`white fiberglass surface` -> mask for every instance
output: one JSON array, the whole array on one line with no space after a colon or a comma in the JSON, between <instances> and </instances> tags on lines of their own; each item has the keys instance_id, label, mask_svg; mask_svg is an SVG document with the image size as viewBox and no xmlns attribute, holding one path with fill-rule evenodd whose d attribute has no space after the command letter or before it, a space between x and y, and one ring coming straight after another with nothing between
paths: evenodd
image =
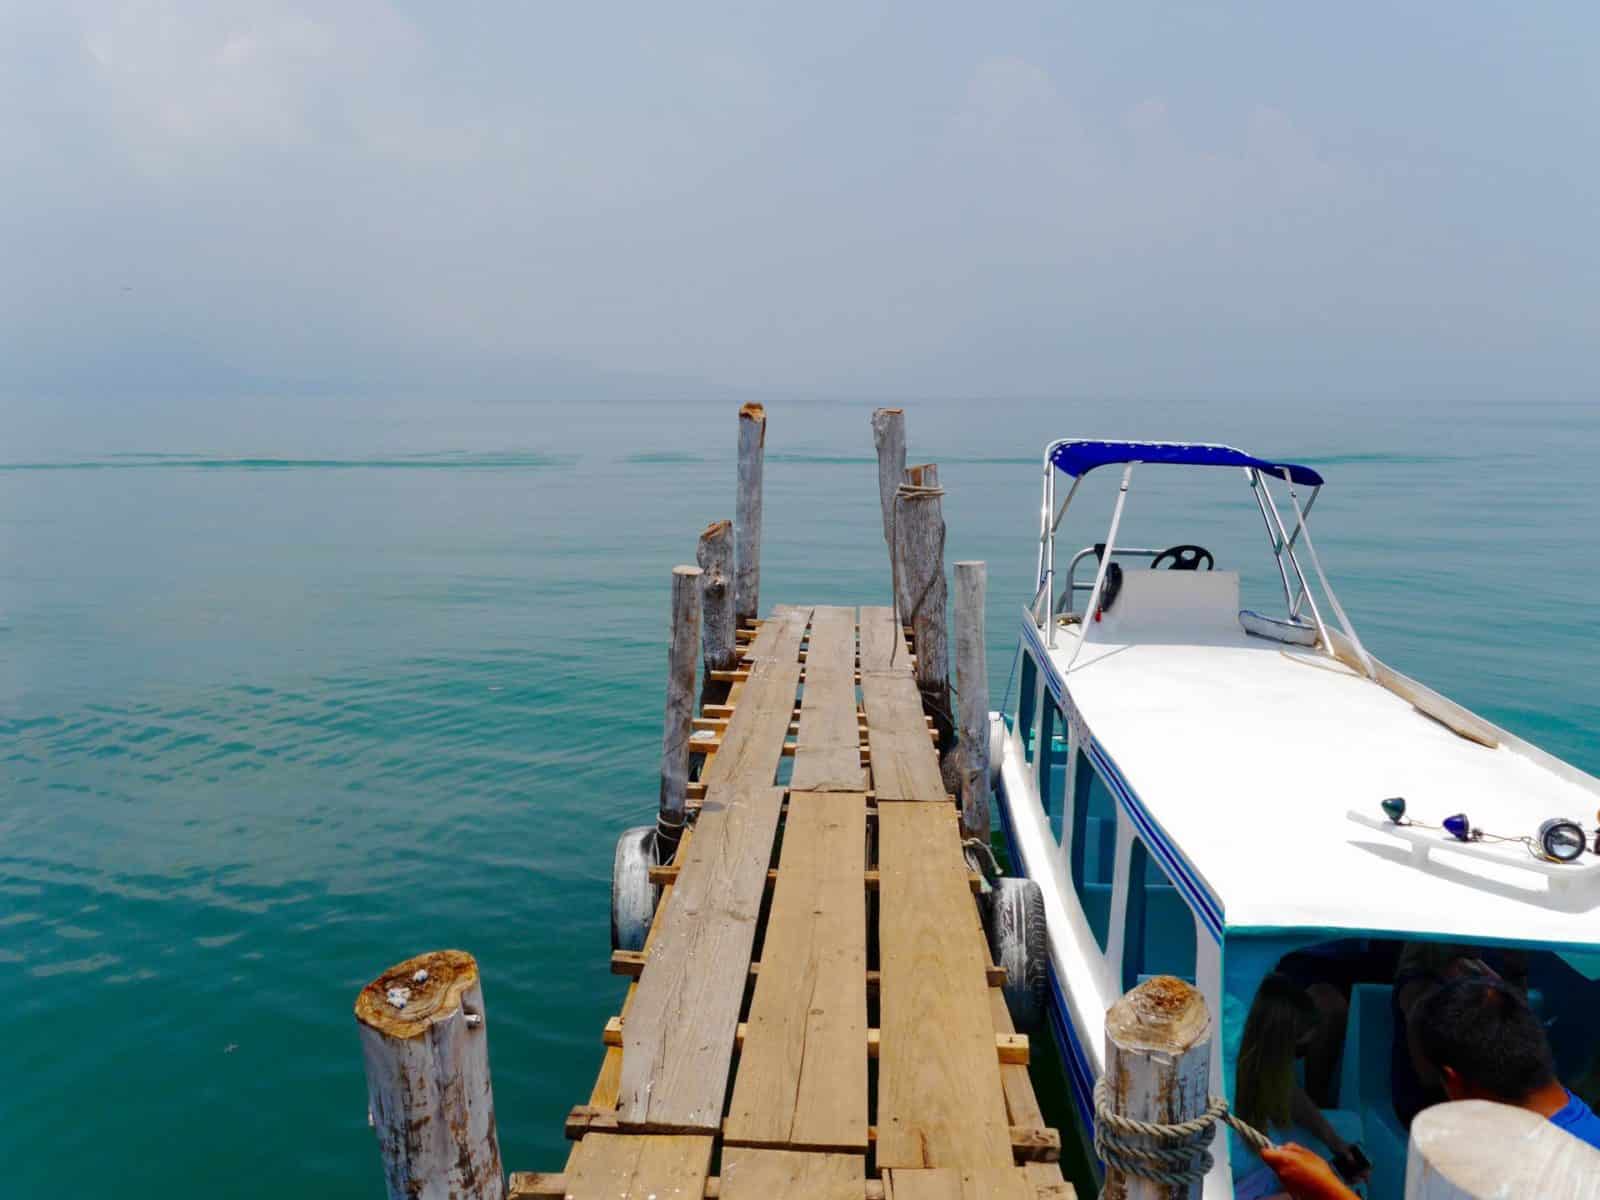
<instances>
[{"instance_id":1,"label":"white fiberglass surface","mask_svg":"<svg viewBox=\"0 0 1600 1200\"><path fill-rule=\"evenodd\" d=\"M1563 815L1591 825L1597 791L1555 773L1506 745L1492 750L1460 737L1398 697L1319 653L1251 638L1236 628L1231 632L1212 631L1203 644L1098 640L1108 632L1095 628L1067 679L1068 690L1090 730L1146 808L1221 901L1228 926L1304 926L1572 942L1593 940L1595 899L1555 907L1532 874L1450 856L1461 866L1414 867L1400 843L1348 820L1349 809L1377 812L1384 797L1403 796L1411 816L1434 824L1463 811L1477 827L1511 836L1534 833L1542 820ZM1053 657L1059 671L1072 656L1076 628L1059 630Z\"/></svg>"}]
</instances>

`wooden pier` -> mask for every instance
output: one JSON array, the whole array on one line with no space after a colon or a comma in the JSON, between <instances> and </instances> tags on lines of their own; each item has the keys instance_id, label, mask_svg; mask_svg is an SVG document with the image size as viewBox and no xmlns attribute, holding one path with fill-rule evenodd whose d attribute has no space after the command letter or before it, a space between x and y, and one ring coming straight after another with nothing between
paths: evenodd
<instances>
[{"instance_id":1,"label":"wooden pier","mask_svg":"<svg viewBox=\"0 0 1600 1200\"><path fill-rule=\"evenodd\" d=\"M429 955L398 965L366 987L357 1006L377 1130L390 1196L598 1200L777 1200L786 1196L840 1200L1062 1200L1074 1194L1057 1167L1061 1137L1045 1124L1028 1075L1029 1040L1015 1031L982 925L978 895L986 885L969 863L963 837L988 838L986 746L971 745L987 707L981 652L982 564L961 564L977 599L962 640L977 656L960 665L967 741L958 745L948 677L942 519L935 467L905 468L903 415L892 409L875 414L886 539L885 606L774 605L757 620L764 411L750 404L739 412L737 516L705 528L696 567L676 568L657 827L629 831L651 859L632 894L643 948L613 950L612 971L631 978L619 1014L597 1014L598 1078L565 1122L573 1147L562 1171L502 1174L489 1079L483 995L469 954Z\"/></svg>"},{"instance_id":2,"label":"wooden pier","mask_svg":"<svg viewBox=\"0 0 1600 1200\"><path fill-rule=\"evenodd\" d=\"M890 1198L1066 1197L1072 1194L1055 1163L1060 1137L1043 1122L1027 1071L1028 1039L1014 1032L983 934L953 798L947 794L903 630L887 607L778 606L748 635L727 702L698 721L706 756L688 805L697 814L671 864L657 870L662 896L643 952L613 954L613 970L632 977L620 1016L605 1024L606 1051L594 1088L566 1123L576 1144L561 1174L512 1173L509 1194L518 1197L750 1197ZM785 758L793 761L787 786L776 781Z\"/></svg>"}]
</instances>

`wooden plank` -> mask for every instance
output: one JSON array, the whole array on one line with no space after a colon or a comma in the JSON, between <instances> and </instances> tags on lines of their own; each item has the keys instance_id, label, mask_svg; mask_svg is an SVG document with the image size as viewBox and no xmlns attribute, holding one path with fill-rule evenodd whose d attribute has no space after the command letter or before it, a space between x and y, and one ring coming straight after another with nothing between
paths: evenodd
<instances>
[{"instance_id":1,"label":"wooden plank","mask_svg":"<svg viewBox=\"0 0 1600 1200\"><path fill-rule=\"evenodd\" d=\"M596 1132L585 1137L577 1146L566 1173L567 1200L616 1200L620 1197L654 1197L658 1200L699 1200L704 1194L714 1144L712 1137L641 1135Z\"/></svg>"},{"instance_id":2,"label":"wooden plank","mask_svg":"<svg viewBox=\"0 0 1600 1200\"><path fill-rule=\"evenodd\" d=\"M820 1149L867 1149L867 1100L866 923L861 875L865 864L865 811L860 793L793 793L784 835L781 861L763 946L763 962L747 1023L726 1131L727 1142Z\"/></svg>"},{"instance_id":3,"label":"wooden plank","mask_svg":"<svg viewBox=\"0 0 1600 1200\"><path fill-rule=\"evenodd\" d=\"M893 671L909 675L911 671L910 653L902 629L896 625L893 608L864 606L860 610L860 665L863 672Z\"/></svg>"},{"instance_id":4,"label":"wooden plank","mask_svg":"<svg viewBox=\"0 0 1600 1200\"><path fill-rule=\"evenodd\" d=\"M1013 1155L985 973L989 956L976 922L954 807L946 804L882 804L879 809L879 909L881 1044L879 1060L877 1164L884 1167L1008 1167Z\"/></svg>"},{"instance_id":5,"label":"wooden plank","mask_svg":"<svg viewBox=\"0 0 1600 1200\"><path fill-rule=\"evenodd\" d=\"M1002 1062L1001 1077L1009 1122L1012 1127L1043 1130L1047 1127L1026 1066ZM990 986L990 1006L997 1037L1013 1033L1014 1027L1001 987Z\"/></svg>"},{"instance_id":6,"label":"wooden plank","mask_svg":"<svg viewBox=\"0 0 1600 1200\"><path fill-rule=\"evenodd\" d=\"M738 706L717 746L716 754L701 773L709 794L719 785L735 780L742 784L769 785L774 782L777 766L782 756L800 673L799 663L763 661L756 664L744 686Z\"/></svg>"},{"instance_id":7,"label":"wooden plank","mask_svg":"<svg viewBox=\"0 0 1600 1200\"><path fill-rule=\"evenodd\" d=\"M805 679L791 788L795 791L864 793L867 776L861 765L859 725L856 714L855 668L856 638L854 610L846 608L818 607L812 612L810 644L805 663Z\"/></svg>"},{"instance_id":8,"label":"wooden plank","mask_svg":"<svg viewBox=\"0 0 1600 1200\"><path fill-rule=\"evenodd\" d=\"M735 1034L783 791L777 787L733 784L713 789L705 802L666 917L638 984L625 1027L618 1106L621 1125L662 1129L715 1131L720 1125Z\"/></svg>"},{"instance_id":9,"label":"wooden plank","mask_svg":"<svg viewBox=\"0 0 1600 1200\"><path fill-rule=\"evenodd\" d=\"M947 797L939 767L938 757L928 737L917 686L909 674L867 673L862 678L863 701L867 716L873 787L878 801L897 800L945 801Z\"/></svg>"},{"instance_id":10,"label":"wooden plank","mask_svg":"<svg viewBox=\"0 0 1600 1200\"><path fill-rule=\"evenodd\" d=\"M1059 1170L1055 1170L1054 1179L1047 1173L1054 1168L1030 1166L1023 1167L989 1168L892 1169L885 1172L886 1200L1070 1200L1074 1193L1060 1178Z\"/></svg>"},{"instance_id":11,"label":"wooden plank","mask_svg":"<svg viewBox=\"0 0 1600 1200\"><path fill-rule=\"evenodd\" d=\"M807 1153L783 1150L727 1147L723 1151L719 1187L720 1200L784 1200L788 1198L815 1200L862 1200L865 1190L864 1157L860 1155Z\"/></svg>"},{"instance_id":12,"label":"wooden plank","mask_svg":"<svg viewBox=\"0 0 1600 1200\"><path fill-rule=\"evenodd\" d=\"M810 619L811 607L776 606L771 617L760 626L755 638L745 650L745 656L754 661L767 661L798 662L800 644Z\"/></svg>"}]
</instances>

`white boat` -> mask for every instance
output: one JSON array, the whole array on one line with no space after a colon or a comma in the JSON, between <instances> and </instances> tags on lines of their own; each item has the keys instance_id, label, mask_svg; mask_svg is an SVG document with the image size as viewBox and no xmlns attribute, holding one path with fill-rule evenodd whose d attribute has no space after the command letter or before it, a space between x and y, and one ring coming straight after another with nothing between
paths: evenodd
<instances>
[{"instance_id":1,"label":"white boat","mask_svg":"<svg viewBox=\"0 0 1600 1200\"><path fill-rule=\"evenodd\" d=\"M1530 989L1567 1078L1586 1069L1600 1031L1600 855L1592 820L1600 801L1599 781L1371 658L1327 582L1305 521L1324 480L1313 468L1263 460L1227 446L1071 439L1051 443L1044 452L1037 595L1023 611L1017 679L992 727L992 769L1013 869L1039 884L1047 913L1051 1019L1085 1129L1092 1128L1092 1085L1103 1069L1104 1012L1123 992L1154 973L1186 977L1203 992L1222 1033L1212 1063L1212 1092L1232 1099L1242 1025L1259 983L1287 954L1319 948L1381 952L1425 941L1526 949ZM1282 614L1241 612L1239 574L1198 546L1134 547L1117 542L1133 478L1179 468L1238 472L1266 526L1265 565L1282 585ZM1333 1114L1373 1162L1369 1196L1401 1195L1407 1139L1390 1097L1391 984L1382 977L1350 983L1343 1053L1335 1069ZM1121 481L1104 542L1058 554L1058 534L1085 477L1105 467ZM1205 1197L1232 1197L1239 1151L1219 1138ZM1439 828L1453 814L1466 814L1465 841ZM1403 797L1402 825L1379 805Z\"/></svg>"}]
</instances>

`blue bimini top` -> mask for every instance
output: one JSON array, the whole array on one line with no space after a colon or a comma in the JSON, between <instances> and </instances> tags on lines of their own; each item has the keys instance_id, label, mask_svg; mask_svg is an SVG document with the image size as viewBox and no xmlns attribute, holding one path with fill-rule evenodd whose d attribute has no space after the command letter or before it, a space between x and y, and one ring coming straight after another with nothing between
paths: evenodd
<instances>
[{"instance_id":1,"label":"blue bimini top","mask_svg":"<svg viewBox=\"0 0 1600 1200\"><path fill-rule=\"evenodd\" d=\"M1292 482L1307 486L1320 486L1325 482L1318 472L1308 466L1262 460L1230 446L1199 443L1073 440L1057 444L1051 454L1051 460L1058 469L1071 476L1080 476L1100 466L1129 462L1254 468L1276 478L1282 478L1286 473Z\"/></svg>"}]
</instances>

